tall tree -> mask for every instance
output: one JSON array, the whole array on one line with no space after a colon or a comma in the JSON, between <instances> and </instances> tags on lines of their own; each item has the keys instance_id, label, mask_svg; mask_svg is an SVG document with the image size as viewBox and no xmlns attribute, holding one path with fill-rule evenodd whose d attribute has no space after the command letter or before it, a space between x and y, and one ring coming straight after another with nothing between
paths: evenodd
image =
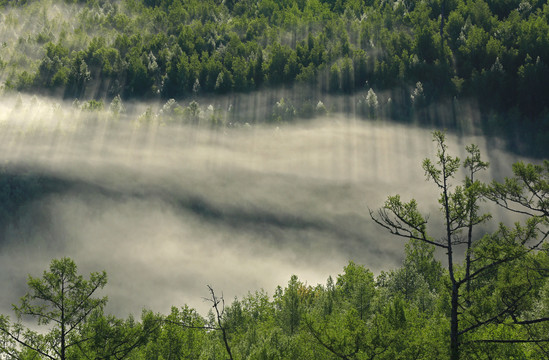
<instances>
[{"instance_id":1,"label":"tall tree","mask_svg":"<svg viewBox=\"0 0 549 360\"><path fill-rule=\"evenodd\" d=\"M549 342L546 335L540 337L524 329L549 321L547 314L534 318L526 310L539 293L547 277L547 251L539 251L549 235L547 210L549 199L548 184L549 164L545 163L545 167L514 165L516 177L502 184L494 183L491 190L474 180L475 173L489 166L482 161L478 149L474 146L466 147L469 155L464 164L468 172L464 184L455 186L452 182L461 165L460 159L449 155L444 132L434 131L433 137L438 149L435 162L425 158L423 165L426 176L436 184L440 192L439 200L444 228L444 236L435 239L427 230L427 218L421 214L415 199L405 204L398 195L389 197L384 206L377 213L370 211L372 219L395 235L424 242L444 250L447 254L450 306L450 359L459 360L461 350L464 345L503 343L514 344ZM489 215L479 213L479 203L485 196L509 208L511 202L532 211L515 210L529 216L524 225L517 223L512 228L501 224L496 232L474 238L473 228L489 219ZM513 332L502 337L493 330L504 324L512 328ZM465 265L456 260L458 251L462 251L459 257L465 258Z\"/></svg>"},{"instance_id":2,"label":"tall tree","mask_svg":"<svg viewBox=\"0 0 549 360\"><path fill-rule=\"evenodd\" d=\"M88 281L77 273L77 266L71 259L67 258L51 261L49 272L44 271L42 278L28 277L29 292L21 298L20 306L14 306L14 310L20 322L10 325L8 317L0 315L0 333L4 341L0 343L1 349L15 359L19 359L23 353L28 351L36 353L41 357L53 360L65 360L69 349L90 340L79 336L89 316L95 311L101 311L107 302L107 298L93 298L94 293L105 286L108 277L105 272L92 272ZM50 325L50 330L46 333L38 332L24 327L21 322L23 316L30 316L36 318L39 325Z\"/></svg>"}]
</instances>

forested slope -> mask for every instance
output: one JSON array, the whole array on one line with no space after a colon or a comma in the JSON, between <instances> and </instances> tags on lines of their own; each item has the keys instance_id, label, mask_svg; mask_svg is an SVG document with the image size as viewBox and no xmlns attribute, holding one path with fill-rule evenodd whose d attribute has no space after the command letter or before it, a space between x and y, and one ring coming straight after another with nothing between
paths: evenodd
<instances>
[{"instance_id":1,"label":"forested slope","mask_svg":"<svg viewBox=\"0 0 549 360\"><path fill-rule=\"evenodd\" d=\"M393 108L397 107L402 117L410 107L455 99L472 99L485 114L504 114L513 121L536 122L547 126L547 107L549 71L549 4L540 0L476 1L453 0L415 1L349 0L327 1L316 0L286 1L261 0L223 1L138 0L108 1L103 0L71 1L60 2L50 1L28 1L4 2L2 14L2 49L0 67L6 89L55 94L70 98L112 98L117 95L127 98L181 98L201 94L221 94L252 91L268 87L305 85L313 98L325 93L346 94L372 89L376 92L389 90Z\"/></svg>"}]
</instances>

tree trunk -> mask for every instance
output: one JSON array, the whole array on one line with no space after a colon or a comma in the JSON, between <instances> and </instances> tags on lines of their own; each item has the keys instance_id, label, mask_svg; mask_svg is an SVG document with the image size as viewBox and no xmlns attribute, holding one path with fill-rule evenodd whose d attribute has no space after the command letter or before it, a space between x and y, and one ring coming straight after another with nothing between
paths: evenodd
<instances>
[{"instance_id":1,"label":"tree trunk","mask_svg":"<svg viewBox=\"0 0 549 360\"><path fill-rule=\"evenodd\" d=\"M66 358L65 350L66 348L66 339L65 308L64 304L65 290L65 281L66 280L62 279L61 286L61 320L60 318L61 326L61 337L60 360L65 360Z\"/></svg>"},{"instance_id":2,"label":"tree trunk","mask_svg":"<svg viewBox=\"0 0 549 360\"><path fill-rule=\"evenodd\" d=\"M454 281L452 285L451 304L451 341L450 348L451 352L450 356L451 360L459 360L459 349L458 326L458 303L459 289L458 284Z\"/></svg>"},{"instance_id":3,"label":"tree trunk","mask_svg":"<svg viewBox=\"0 0 549 360\"><path fill-rule=\"evenodd\" d=\"M443 148L442 156L443 162L442 174L443 178L443 182L442 186L444 199L444 209L446 221L446 226L448 265L449 274L452 286L451 301L451 324L450 360L459 360L458 324L459 285L455 277L453 266L453 254L452 231L450 215L450 202L448 193L449 191L447 180L451 175L447 173L446 155Z\"/></svg>"}]
</instances>

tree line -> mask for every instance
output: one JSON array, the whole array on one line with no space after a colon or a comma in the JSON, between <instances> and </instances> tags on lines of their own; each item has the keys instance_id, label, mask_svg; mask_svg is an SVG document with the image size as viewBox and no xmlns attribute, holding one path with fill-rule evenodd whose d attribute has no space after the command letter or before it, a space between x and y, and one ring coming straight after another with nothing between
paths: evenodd
<instances>
[{"instance_id":1,"label":"tree line","mask_svg":"<svg viewBox=\"0 0 549 360\"><path fill-rule=\"evenodd\" d=\"M279 1L267 0L193 1L171 0L126 0L119 2L100 0L75 1L65 0L67 4L79 3L81 7L72 7L77 22L63 27L44 15L39 33L21 35L12 46L16 49L39 46L34 62L25 68L18 57L2 58L0 64L6 74L5 88L21 91L43 91L71 98L102 98L120 95L124 98L158 97L179 99L197 94L221 94L252 91L263 88L305 84L314 92L349 94L371 88L375 91L392 90L392 101L410 108L416 86L420 82L426 103L451 99L479 99L478 104L485 113L515 111L530 119L546 119L549 75L549 4L540 0L519 1L463 0L395 1L321 0ZM18 6L31 15L36 3L30 0L3 5L6 10Z\"/></svg>"},{"instance_id":2,"label":"tree line","mask_svg":"<svg viewBox=\"0 0 549 360\"><path fill-rule=\"evenodd\" d=\"M441 222L433 228L415 200L403 201L398 195L390 196L379 210L370 210L371 219L394 235L407 239L402 267L375 275L364 266L351 261L336 278L329 277L325 284L310 286L293 275L285 287L278 286L271 297L263 289L234 300L226 307L224 298L207 286L212 309L205 318L188 306L174 307L167 316L144 309L140 320L133 318L121 319L103 313L107 298L95 294L107 284L106 272L93 272L87 279L77 273L76 264L70 258L55 259L41 277L28 276L29 291L14 308L18 322L4 315L0 315L0 353L6 359L360 359L546 359L549 354L549 246L549 160L539 164L515 163L512 176L500 182L482 183L480 173L489 166L475 145L466 146L467 157L463 160L452 155L446 144L445 133L436 131L432 135L438 152L433 159L425 159L422 166L439 195ZM491 220L492 215L483 212L482 204L488 200L507 210L521 215L522 221L511 224L500 223L492 233L481 225ZM41 332L25 327L20 320L31 316L47 329ZM434 255L437 247L444 251L446 258L444 264Z\"/></svg>"}]
</instances>

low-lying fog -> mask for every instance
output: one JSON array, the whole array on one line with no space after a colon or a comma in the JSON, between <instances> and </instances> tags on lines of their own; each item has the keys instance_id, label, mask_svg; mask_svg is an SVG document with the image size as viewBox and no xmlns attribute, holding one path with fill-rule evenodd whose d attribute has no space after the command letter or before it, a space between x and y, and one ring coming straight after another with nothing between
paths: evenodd
<instances>
[{"instance_id":1,"label":"low-lying fog","mask_svg":"<svg viewBox=\"0 0 549 360\"><path fill-rule=\"evenodd\" d=\"M24 98L23 102L13 99L0 104L0 165L10 174L25 174L38 177L47 190L18 205L6 222L0 243L0 313L11 314L11 306L25 293L27 273L38 277L54 258L68 256L74 259L82 274L105 269L110 279L104 291L109 297L109 311L118 315L139 314L144 307L163 313L169 312L170 306L187 304L206 314L209 305L201 299L208 296L207 283L228 300L262 288L272 295L276 285L284 286L293 273L309 284L325 283L327 276L340 274L349 260L364 264L375 273L400 266L404 251L404 240L389 236L369 219L368 207L375 209L382 205L387 195L399 193L407 200L415 196L434 221L438 207L436 188L425 180L420 161L435 154L430 130L400 125L387 121L366 121L334 115L297 125L265 126L254 125L213 130L206 126L166 125L155 117L151 124L134 122L129 114L117 120L107 112L90 113L39 99ZM453 153L465 157L463 147L472 142L477 143L491 164L487 178L508 176L511 163L519 159L498 149L496 141L488 144L484 137L464 138L449 134L449 147Z\"/></svg>"}]
</instances>

